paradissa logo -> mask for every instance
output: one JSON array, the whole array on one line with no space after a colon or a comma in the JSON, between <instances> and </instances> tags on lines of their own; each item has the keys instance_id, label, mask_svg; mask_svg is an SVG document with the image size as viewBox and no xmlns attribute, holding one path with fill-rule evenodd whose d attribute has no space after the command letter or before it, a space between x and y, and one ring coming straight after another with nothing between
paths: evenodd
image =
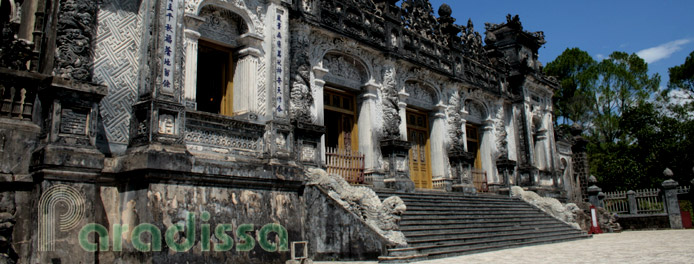
<instances>
[{"instance_id":1,"label":"paradissa logo","mask_svg":"<svg viewBox=\"0 0 694 264\"><path fill-rule=\"evenodd\" d=\"M236 251L250 251L255 247L256 239L261 248L268 252L281 252L288 251L288 234L286 229L279 224L272 223L264 225L258 232L255 240L249 233L255 229L254 224L247 224L239 225L236 230L236 236L237 240ZM188 212L185 225L179 223L168 228L164 235L167 246L172 250L178 252L188 251L194 246L196 234L196 214ZM143 223L134 227L131 233L131 239L133 247L141 252L161 251L162 247L161 239L162 231L156 226L149 223ZM218 224L214 230L214 237L220 242L211 247L211 229L210 224L202 223L200 227L200 243L201 251L206 252L213 250L217 252L231 250L234 245L234 240L227 232L233 231L231 224ZM89 252L109 250L109 233L106 227L95 223L91 223L84 226L79 233L79 242L82 248ZM122 252L122 235L128 233L129 225L112 224L111 237L113 251ZM91 233L95 233L99 236L98 244L88 240ZM203 212L200 217L203 222L209 221L211 215L207 212ZM185 232L185 239L180 242L176 242L176 235ZM274 232L278 238L277 242L270 241L267 236ZM145 233L149 233L150 242L144 242L142 238Z\"/></svg>"}]
</instances>

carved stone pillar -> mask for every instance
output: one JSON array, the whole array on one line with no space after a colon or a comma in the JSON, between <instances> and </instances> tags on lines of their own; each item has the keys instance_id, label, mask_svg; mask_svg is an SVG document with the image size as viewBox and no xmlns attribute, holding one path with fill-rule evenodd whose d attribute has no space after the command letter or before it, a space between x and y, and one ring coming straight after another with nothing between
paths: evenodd
<instances>
[{"instance_id":1,"label":"carved stone pillar","mask_svg":"<svg viewBox=\"0 0 694 264\"><path fill-rule=\"evenodd\" d=\"M326 82L323 78L330 70L323 68L319 66L315 66L317 67L313 67L314 79L312 90L315 91L313 99L314 100L315 108L316 113L314 113L316 117L315 125L324 125L324 112L323 89Z\"/></svg>"},{"instance_id":2,"label":"carved stone pillar","mask_svg":"<svg viewBox=\"0 0 694 264\"><path fill-rule=\"evenodd\" d=\"M29 41L33 41L33 33L35 26L35 18L36 18L35 14L37 10L37 4L38 0L25 0L22 5L22 9L21 20L19 31L17 35L18 38L23 39Z\"/></svg>"},{"instance_id":3,"label":"carved stone pillar","mask_svg":"<svg viewBox=\"0 0 694 264\"><path fill-rule=\"evenodd\" d=\"M249 113L256 114L257 88L257 73L258 61L261 54L260 51L254 48L246 48L239 51L238 56L239 57L233 79L234 79L233 108L235 114L244 114Z\"/></svg>"},{"instance_id":4,"label":"carved stone pillar","mask_svg":"<svg viewBox=\"0 0 694 264\"><path fill-rule=\"evenodd\" d=\"M543 170L547 168L547 161L546 159L547 155L546 150L547 130L541 129L536 132L534 145L535 159L535 165L539 170Z\"/></svg>"},{"instance_id":5,"label":"carved stone pillar","mask_svg":"<svg viewBox=\"0 0 694 264\"><path fill-rule=\"evenodd\" d=\"M452 177L453 182L452 189L455 192L461 192L467 194L476 194L476 189L473 184L472 176L470 170L475 157L472 153L468 152L453 151L448 153L449 159L451 165Z\"/></svg>"},{"instance_id":6,"label":"carved stone pillar","mask_svg":"<svg viewBox=\"0 0 694 264\"><path fill-rule=\"evenodd\" d=\"M359 142L359 148L365 156L365 173L372 173L379 168L377 153L376 148L379 147L376 140L376 136L373 131L377 131L374 127L375 120L373 120L377 115L376 111L377 93L379 86L372 83L368 83L362 88L363 92L361 96L361 107L358 112Z\"/></svg>"},{"instance_id":7,"label":"carved stone pillar","mask_svg":"<svg viewBox=\"0 0 694 264\"><path fill-rule=\"evenodd\" d=\"M467 120L463 118L459 119L461 120L460 127L461 125L461 130L465 136L466 137L463 141L463 150L466 151L470 151L468 150L467 141L467 135L466 126ZM464 115L467 115L467 112L463 112Z\"/></svg>"},{"instance_id":8,"label":"carved stone pillar","mask_svg":"<svg viewBox=\"0 0 694 264\"><path fill-rule=\"evenodd\" d=\"M441 103L436 105L437 111L433 113L432 117L430 137L430 157L432 174L432 178L444 178L446 168L445 163L444 142L444 138L447 134L445 130L445 113L446 105Z\"/></svg>"},{"instance_id":9,"label":"carved stone pillar","mask_svg":"<svg viewBox=\"0 0 694 264\"><path fill-rule=\"evenodd\" d=\"M496 163L499 173L503 176L502 183L507 189L508 187L508 193L510 197L512 195L511 190L511 184L512 186L511 179L514 174L516 163L516 162L505 157L500 159L499 158Z\"/></svg>"},{"instance_id":10,"label":"carved stone pillar","mask_svg":"<svg viewBox=\"0 0 694 264\"><path fill-rule=\"evenodd\" d=\"M407 105L406 101L409 96L409 94L404 91L402 91L398 93L398 99L399 99L398 103L399 111L398 113L401 121L399 125L400 137L401 140L406 141L408 140L407 135L407 128L406 111Z\"/></svg>"},{"instance_id":11,"label":"carved stone pillar","mask_svg":"<svg viewBox=\"0 0 694 264\"><path fill-rule=\"evenodd\" d=\"M493 120L489 119L483 122L481 129L482 131L480 147L480 152L482 167L487 175L487 183L496 183L496 178L494 165L491 158L493 149L492 148L495 144L493 126Z\"/></svg>"},{"instance_id":12,"label":"carved stone pillar","mask_svg":"<svg viewBox=\"0 0 694 264\"><path fill-rule=\"evenodd\" d=\"M383 155L383 159L387 172L384 182L386 187L400 191L411 192L415 191L415 185L409 176L409 150L411 146L410 142L398 140L386 140L381 142L381 148Z\"/></svg>"},{"instance_id":13,"label":"carved stone pillar","mask_svg":"<svg viewBox=\"0 0 694 264\"><path fill-rule=\"evenodd\" d=\"M195 109L197 108L196 101L197 69L198 55L198 41L200 37L200 33L197 31L199 27L205 20L201 17L190 15L185 15L184 19L186 27L184 31L184 43L186 51L184 82L184 94L185 106L188 108Z\"/></svg>"},{"instance_id":14,"label":"carved stone pillar","mask_svg":"<svg viewBox=\"0 0 694 264\"><path fill-rule=\"evenodd\" d=\"M320 126L324 126L324 101L323 90L325 83L324 76L329 72L328 69L323 68L318 66L312 68L314 77L313 84L314 87L310 87L313 92L313 98L315 113L312 114L317 117L314 124ZM325 163L325 135L322 135L320 141L320 151L321 163Z\"/></svg>"},{"instance_id":15,"label":"carved stone pillar","mask_svg":"<svg viewBox=\"0 0 694 264\"><path fill-rule=\"evenodd\" d=\"M235 114L246 114L257 115L257 80L258 64L262 54L260 48L263 39L258 34L246 33L240 37L239 42L243 48L237 54L238 60L236 64L236 68L233 79L234 81L233 110Z\"/></svg>"},{"instance_id":16,"label":"carved stone pillar","mask_svg":"<svg viewBox=\"0 0 694 264\"><path fill-rule=\"evenodd\" d=\"M32 165L34 170L53 167L58 168L77 168L86 172L94 172L103 169L104 155L98 151L95 144L99 114L98 104L107 93L107 87L58 78L54 78L49 86L39 91L38 96L41 103L42 135L42 146L37 149L33 155Z\"/></svg>"}]
</instances>

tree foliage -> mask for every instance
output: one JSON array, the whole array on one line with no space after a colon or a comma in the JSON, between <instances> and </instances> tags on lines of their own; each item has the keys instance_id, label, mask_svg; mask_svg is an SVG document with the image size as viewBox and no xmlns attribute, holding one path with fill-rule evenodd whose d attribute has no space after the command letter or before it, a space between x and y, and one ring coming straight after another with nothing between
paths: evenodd
<instances>
[{"instance_id":1,"label":"tree foliage","mask_svg":"<svg viewBox=\"0 0 694 264\"><path fill-rule=\"evenodd\" d=\"M561 87L555 94L555 119L562 119L561 123L577 123L583 125L585 136L589 141L588 150L591 172L598 177L600 186L606 190L620 190L659 187L664 178L662 171L669 167L674 173L675 180L685 184L693 177L694 155L694 120L692 105L679 105L670 103L667 99L660 97L660 101L654 101L660 82L659 74L648 75L648 64L636 55L622 52L613 52L610 56L599 62L594 61L588 53L577 48L568 49L545 67L545 73L556 76L561 83ZM694 52L684 64L670 69L671 81L669 87L673 89L688 89L693 92L691 69L694 69Z\"/></svg>"},{"instance_id":2,"label":"tree foliage","mask_svg":"<svg viewBox=\"0 0 694 264\"><path fill-rule=\"evenodd\" d=\"M588 53L578 48L568 48L553 61L547 64L544 68L544 72L549 75L557 77L560 83L560 89L556 90L553 98L554 104L555 124L578 123L582 125L588 118L587 113L589 113L588 105L586 101L592 99L590 95L586 93L594 78L588 70L598 64Z\"/></svg>"},{"instance_id":3,"label":"tree foliage","mask_svg":"<svg viewBox=\"0 0 694 264\"><path fill-rule=\"evenodd\" d=\"M664 168L670 168L674 174L674 179L682 184L687 184L694 176L694 154L691 150L694 146L694 121L685 107L674 105L663 105L664 102L646 103L628 108L622 115L618 124L630 140L597 144L593 142L588 146L591 160L591 172L599 178L601 186L606 190L622 190L659 187L662 182L667 179L663 174Z\"/></svg>"},{"instance_id":4,"label":"tree foliage","mask_svg":"<svg viewBox=\"0 0 694 264\"><path fill-rule=\"evenodd\" d=\"M610 56L589 70L596 79L592 93L595 99L593 103L592 134L600 142L612 142L623 139L624 135L619 126L620 116L629 108L644 103L651 95L657 91L660 81L660 77L657 73L649 77L647 63L635 54L629 54L622 52L613 52Z\"/></svg>"},{"instance_id":5,"label":"tree foliage","mask_svg":"<svg viewBox=\"0 0 694 264\"><path fill-rule=\"evenodd\" d=\"M694 51L692 51L686 59L684 63L680 65L672 67L668 69L669 75L669 79L668 88L673 89L681 89L689 92L691 97L694 93Z\"/></svg>"}]
</instances>

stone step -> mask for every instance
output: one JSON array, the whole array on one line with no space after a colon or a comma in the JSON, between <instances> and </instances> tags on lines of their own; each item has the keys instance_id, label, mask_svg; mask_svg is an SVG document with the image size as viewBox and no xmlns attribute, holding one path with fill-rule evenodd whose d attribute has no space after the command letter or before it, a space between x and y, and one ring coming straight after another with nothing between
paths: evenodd
<instances>
[{"instance_id":1,"label":"stone step","mask_svg":"<svg viewBox=\"0 0 694 264\"><path fill-rule=\"evenodd\" d=\"M484 216L471 216L449 217L441 217L419 218L413 218L407 217L403 218L400 222L401 226L408 225L428 224L429 225L445 224L468 223L482 223L491 222L495 223L506 222L520 222L529 221L546 220L545 216L532 215L526 216L511 215L507 216L498 216L493 218Z\"/></svg>"},{"instance_id":2,"label":"stone step","mask_svg":"<svg viewBox=\"0 0 694 264\"><path fill-rule=\"evenodd\" d=\"M482 223L473 225L471 224L452 224L433 228L429 225L423 225L419 226L415 225L403 227L400 230L407 235L414 235L431 233L431 234L451 232L458 232L470 230L472 232L481 232L489 230L494 230L498 228L549 228L557 226L566 226L565 224L552 221L540 221L542 222L530 223L504 223L490 224Z\"/></svg>"},{"instance_id":3,"label":"stone step","mask_svg":"<svg viewBox=\"0 0 694 264\"><path fill-rule=\"evenodd\" d=\"M400 228L409 243L405 248L388 249L388 258L379 258L380 261L388 263L407 262L423 257L427 259L486 251L531 244L549 243L590 237L581 231L548 215L539 209L519 199L493 195L475 196L448 193L420 192L413 193L379 192L380 199L395 195L400 197L408 208L401 217Z\"/></svg>"},{"instance_id":4,"label":"stone step","mask_svg":"<svg viewBox=\"0 0 694 264\"><path fill-rule=\"evenodd\" d=\"M570 238L580 238L587 237L587 235L581 234L563 234L559 235L553 233L549 234L536 234L532 236L523 236L517 237L513 236L509 237L498 237L487 239L483 241L461 242L449 242L436 244L417 246L409 246L405 248L401 248L389 249L389 251L411 251L414 249L421 254L436 255L441 253L466 251L477 248L493 247L517 244L535 241L548 241L565 239Z\"/></svg>"},{"instance_id":5,"label":"stone step","mask_svg":"<svg viewBox=\"0 0 694 264\"><path fill-rule=\"evenodd\" d=\"M409 199L428 199L439 200L472 201L511 201L518 200L520 199L512 197L504 196L476 196L458 195L454 195L446 193L442 194L415 193L414 193L377 193L380 199L386 198L392 196L397 196L404 200Z\"/></svg>"},{"instance_id":6,"label":"stone step","mask_svg":"<svg viewBox=\"0 0 694 264\"><path fill-rule=\"evenodd\" d=\"M419 213L423 212L438 213L464 212L484 212L488 211L493 212L499 212L498 208L475 207L471 207L468 209L459 210L448 208L436 208L420 206L408 206L405 214L410 213ZM538 212L538 208L512 207L510 208L505 208L502 212Z\"/></svg>"},{"instance_id":7,"label":"stone step","mask_svg":"<svg viewBox=\"0 0 694 264\"><path fill-rule=\"evenodd\" d=\"M472 208L536 208L528 204L520 204L517 202L500 203L498 202L440 202L421 199L423 200L409 201L402 200L408 207L423 207L446 208L463 208L467 207Z\"/></svg>"},{"instance_id":8,"label":"stone step","mask_svg":"<svg viewBox=\"0 0 694 264\"><path fill-rule=\"evenodd\" d=\"M432 245L436 246L457 243L465 243L482 244L488 241L493 241L498 238L511 239L531 239L538 236L553 235L582 235L581 231L577 230L570 230L561 228L563 229L545 230L547 229L539 230L540 229L532 230L523 230L508 232L497 234L477 234L475 235L467 234L455 236L441 237L429 237L413 239L408 238L407 242L409 247L431 246Z\"/></svg>"},{"instance_id":9,"label":"stone step","mask_svg":"<svg viewBox=\"0 0 694 264\"><path fill-rule=\"evenodd\" d=\"M539 215L539 212L532 210L518 210L510 211L484 210L448 211L428 211L421 210L423 211L406 211L403 215L409 218L430 217L458 216L473 215L491 217L497 216L512 215Z\"/></svg>"},{"instance_id":10,"label":"stone step","mask_svg":"<svg viewBox=\"0 0 694 264\"><path fill-rule=\"evenodd\" d=\"M556 226L546 226L541 228L532 226L517 226L496 228L476 229L459 229L443 231L437 230L433 230L410 232L403 232L408 240L417 241L421 239L438 239L461 238L465 238L465 236L488 236L512 234L516 232L533 231L541 230L549 232L554 231L567 231L567 227L562 225L557 224Z\"/></svg>"},{"instance_id":11,"label":"stone step","mask_svg":"<svg viewBox=\"0 0 694 264\"><path fill-rule=\"evenodd\" d=\"M538 245L556 243L566 242L581 239L589 238L591 236L576 236L574 237L553 238L537 239L520 242L506 243L502 243L494 245L480 245L468 248L464 250L448 250L434 253L430 254L427 254L427 259L433 259L451 257L470 254L480 253L499 250L527 246Z\"/></svg>"}]
</instances>

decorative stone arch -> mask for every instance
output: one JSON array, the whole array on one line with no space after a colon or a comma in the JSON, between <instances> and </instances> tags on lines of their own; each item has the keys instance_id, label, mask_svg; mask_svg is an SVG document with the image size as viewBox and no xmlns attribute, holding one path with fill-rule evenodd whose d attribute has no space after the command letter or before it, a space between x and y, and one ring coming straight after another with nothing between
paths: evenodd
<instances>
[{"instance_id":1,"label":"decorative stone arch","mask_svg":"<svg viewBox=\"0 0 694 264\"><path fill-rule=\"evenodd\" d=\"M463 109L463 118L468 122L477 124L482 125L485 121L489 119L490 115L489 107L482 101L477 99L471 98L466 98L464 101L462 109Z\"/></svg>"},{"instance_id":2,"label":"decorative stone arch","mask_svg":"<svg viewBox=\"0 0 694 264\"><path fill-rule=\"evenodd\" d=\"M408 133L406 113L408 107L426 112L429 120L428 124L429 140L429 163L432 180L436 181L444 179L447 177L445 142L448 133L446 133L446 110L447 106L443 103L443 96L440 88L433 83L423 80L423 76L426 72L415 69L410 74L401 80L402 90L399 95L402 123L401 132L407 140L409 136Z\"/></svg>"},{"instance_id":3,"label":"decorative stone arch","mask_svg":"<svg viewBox=\"0 0 694 264\"><path fill-rule=\"evenodd\" d=\"M184 42L186 50L185 56L184 93L186 107L190 109L196 109L198 53L198 44L201 37L214 43L233 50L234 54L235 70L230 78L233 78L233 113L258 113L257 97L258 89L257 83L258 65L261 61L262 55L262 35L258 33L254 14L246 8L242 1L201 0L187 1L184 19Z\"/></svg>"},{"instance_id":4,"label":"decorative stone arch","mask_svg":"<svg viewBox=\"0 0 694 264\"><path fill-rule=\"evenodd\" d=\"M361 59L362 56L356 56L354 51L348 52L338 49L331 49L323 46L319 56L315 56L310 60L313 66L313 83L311 91L315 110L313 114L316 118L315 123L319 125L325 125L325 114L324 89L326 84L349 93L355 94L355 102L359 102L354 110L359 134L355 134L358 142L358 149L365 155L365 168L367 173L379 168L377 153L378 142L371 133L375 131L373 119L376 114L376 102L380 86L373 82L372 66ZM324 135L321 144L321 153L325 154L326 139Z\"/></svg>"},{"instance_id":5,"label":"decorative stone arch","mask_svg":"<svg viewBox=\"0 0 694 264\"><path fill-rule=\"evenodd\" d=\"M228 10L240 16L248 26L249 33L254 34L262 35L263 24L259 17L246 4L246 2L250 2L256 5L258 5L257 1L220 0L186 0L185 16L199 16L204 7L209 6L216 6L220 8Z\"/></svg>"},{"instance_id":6,"label":"decorative stone arch","mask_svg":"<svg viewBox=\"0 0 694 264\"><path fill-rule=\"evenodd\" d=\"M332 50L325 53L322 57L321 64L323 68L327 70L327 74L324 76L324 80L329 83L335 84L356 90L358 90L365 86L371 78L371 68L358 57L345 53L334 50Z\"/></svg>"},{"instance_id":7,"label":"decorative stone arch","mask_svg":"<svg viewBox=\"0 0 694 264\"><path fill-rule=\"evenodd\" d=\"M429 82L415 79L406 79L403 84L404 86L403 90L407 95L405 101L408 105L423 109L428 111L439 110L435 108L441 104L442 98L440 90L433 84Z\"/></svg>"}]
</instances>

